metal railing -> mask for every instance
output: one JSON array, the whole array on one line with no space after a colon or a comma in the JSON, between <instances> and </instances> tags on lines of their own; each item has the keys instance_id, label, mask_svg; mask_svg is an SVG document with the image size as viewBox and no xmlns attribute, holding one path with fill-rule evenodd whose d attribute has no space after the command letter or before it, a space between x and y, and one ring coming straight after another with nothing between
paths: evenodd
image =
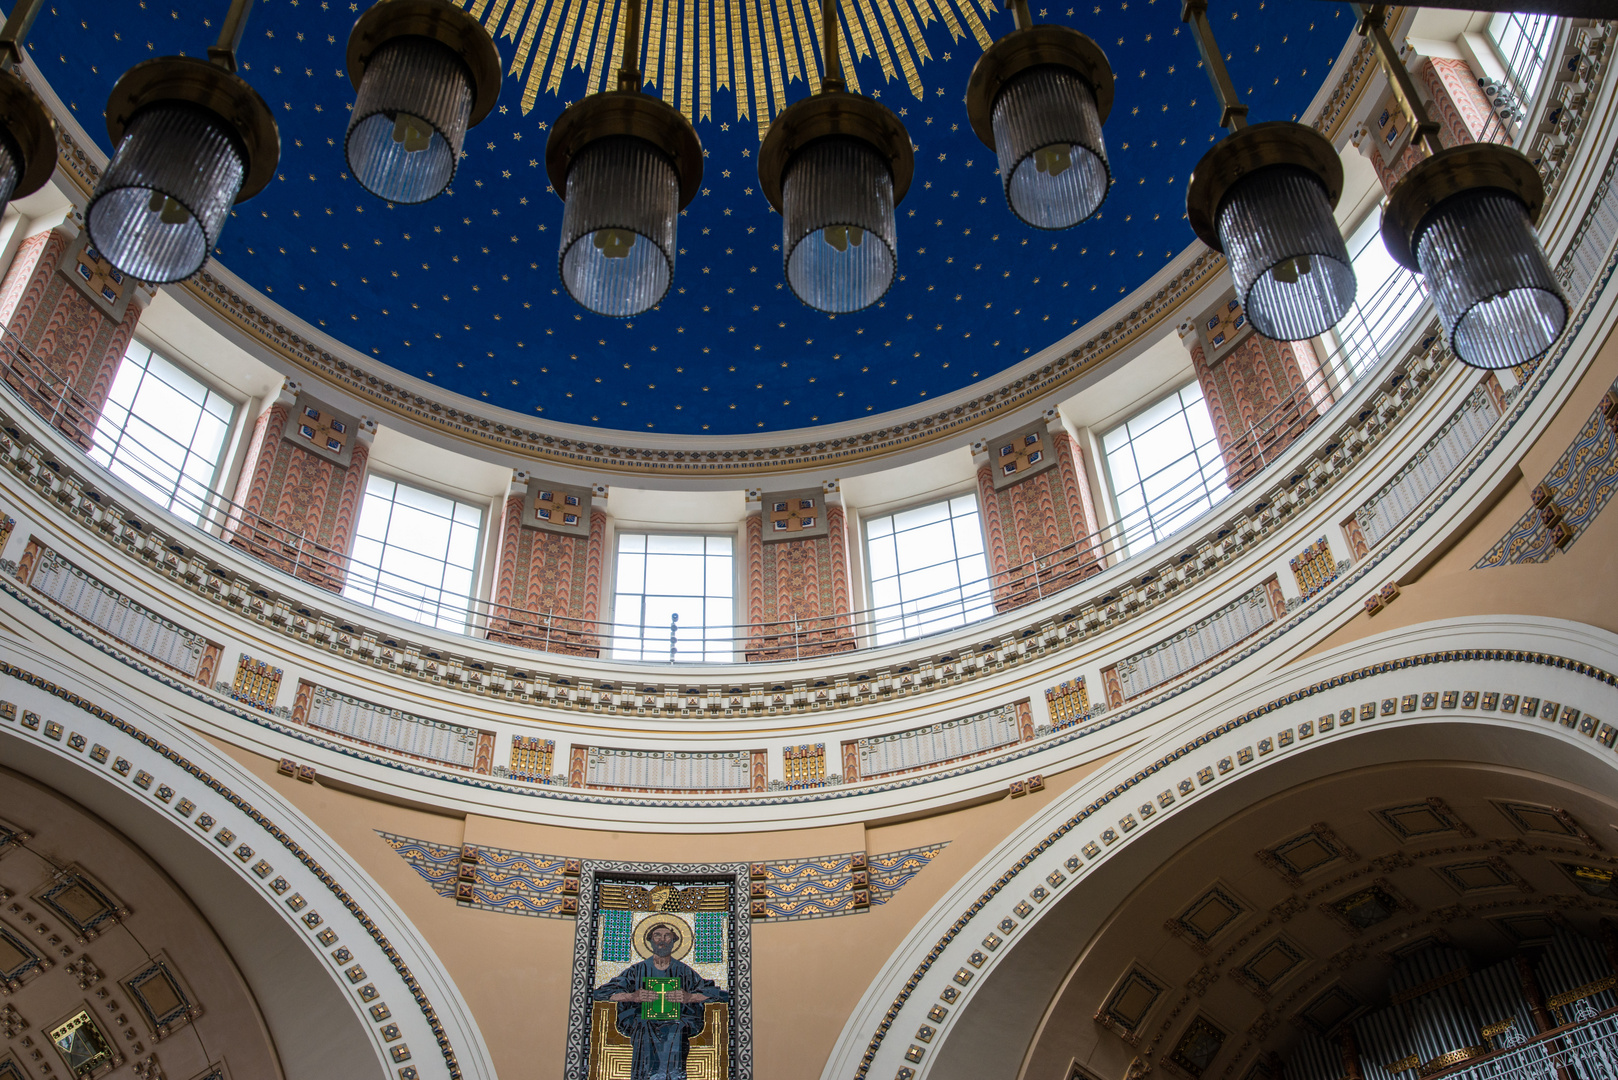
<instances>
[{"instance_id":1,"label":"metal railing","mask_svg":"<svg viewBox=\"0 0 1618 1080\"><path fill-rule=\"evenodd\" d=\"M1497 1037L1504 1047L1484 1056L1475 1057L1451 1069L1422 1074L1424 1080L1441 1075L1447 1080L1618 1080L1618 1010L1597 1014L1586 999L1573 1006L1586 1015L1573 1023L1556 1028L1525 1041L1513 1026Z\"/></svg>"},{"instance_id":2,"label":"metal railing","mask_svg":"<svg viewBox=\"0 0 1618 1080\"><path fill-rule=\"evenodd\" d=\"M284 573L336 594L363 582L364 597L349 594L349 600L429 626L543 651L591 657L614 656L652 664L648 657L668 655L671 663L787 661L886 645L897 639L908 640L956 629L1062 592L1141 551L1146 538L1135 521L1114 521L1075 540L974 583L896 605L722 627L649 628L621 635L610 621L590 621L554 612L455 595L414 583L327 546L175 470L162 456L125 434L109 466L87 457L86 466L120 477L147 497L161 497L163 511ZM1226 469L1236 487L1257 475L1294 439L1329 410L1364 375L1386 360L1423 304L1405 299L1396 308L1405 319L1365 324L1358 310L1336 349L1320 359L1318 370L1295 386L1223 452ZM0 377L12 394L88 454L93 449L100 409L54 373L8 329L0 333ZM1155 500L1152 515L1179 527L1150 537L1150 547L1196 522L1219 506L1200 488ZM1390 298L1379 293L1361 305L1379 311Z\"/></svg>"}]
</instances>

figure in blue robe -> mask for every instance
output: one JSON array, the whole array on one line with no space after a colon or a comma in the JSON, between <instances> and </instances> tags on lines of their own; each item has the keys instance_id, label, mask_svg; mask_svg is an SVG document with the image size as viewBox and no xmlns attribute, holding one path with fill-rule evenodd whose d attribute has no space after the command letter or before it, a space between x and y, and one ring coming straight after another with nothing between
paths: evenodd
<instances>
[{"instance_id":1,"label":"figure in blue robe","mask_svg":"<svg viewBox=\"0 0 1618 1080\"><path fill-rule=\"evenodd\" d=\"M682 939L678 931L667 922L654 922L643 939L653 955L629 967L591 993L594 1001L611 1001L617 1004L617 1029L632 1041L631 1080L687 1080L686 1061L689 1039L703 1031L704 1007L707 1002L729 1002L730 994L672 956ZM678 1019L656 1020L643 1017L642 1003L658 1001L659 993L644 986L646 979L678 979L680 989L667 992L666 1000L680 1005Z\"/></svg>"}]
</instances>

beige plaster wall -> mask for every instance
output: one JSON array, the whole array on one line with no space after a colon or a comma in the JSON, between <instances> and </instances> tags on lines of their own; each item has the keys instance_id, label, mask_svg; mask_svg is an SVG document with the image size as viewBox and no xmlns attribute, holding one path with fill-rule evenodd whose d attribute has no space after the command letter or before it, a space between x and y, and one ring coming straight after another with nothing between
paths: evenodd
<instances>
[{"instance_id":1,"label":"beige plaster wall","mask_svg":"<svg viewBox=\"0 0 1618 1080\"><path fill-rule=\"evenodd\" d=\"M325 830L385 889L428 941L469 1003L502 1076L554 1076L562 1065L575 921L568 919L525 917L460 906L438 894L376 834L380 830L443 844L472 843L538 853L595 859L697 862L777 860L863 850L876 853L947 842L946 849L888 902L863 914L771 924L768 920L753 921L754 1041L755 1075L772 1080L816 1079L857 1000L902 939L943 894L1009 833L1106 761L1046 777L1044 791L947 810L910 820L730 835L655 834L557 828L479 815L451 816L397 805L279 775L274 761L216 742Z\"/></svg>"}]
</instances>

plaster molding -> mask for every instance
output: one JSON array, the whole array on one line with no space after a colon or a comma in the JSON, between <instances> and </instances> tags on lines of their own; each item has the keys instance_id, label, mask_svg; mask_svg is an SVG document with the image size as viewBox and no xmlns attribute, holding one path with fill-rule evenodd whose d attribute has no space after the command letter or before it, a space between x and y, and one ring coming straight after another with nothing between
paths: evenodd
<instances>
[{"instance_id":1,"label":"plaster molding","mask_svg":"<svg viewBox=\"0 0 1618 1080\"><path fill-rule=\"evenodd\" d=\"M1340 744L1392 729L1463 724L1550 739L1581 757L1610 790L1618 776L1618 726L1588 715L1618 716L1618 636L1580 623L1517 616L1482 626L1475 620L1459 619L1420 624L1344 646L1205 702L1168 730L1065 792L1004 842L950 890L890 957L852 1014L822 1074L824 1080L875 1077L924 1080L975 994L1033 926L1099 868L1165 821L1188 813L1206 818L1205 794L1299 757L1317 746ZM1525 717L1475 705L1441 708L1439 694L1452 688L1493 691L1534 698L1535 715ZM905 1032L941 1002L948 1018L932 1021L944 1037L907 1064ZM1444 742L1485 761L1504 754L1506 764L1521 764L1498 739ZM971 964L979 936L993 931L1011 946ZM1309 761L1329 773L1341 767L1336 752Z\"/></svg>"},{"instance_id":2,"label":"plaster molding","mask_svg":"<svg viewBox=\"0 0 1618 1080\"><path fill-rule=\"evenodd\" d=\"M17 707L8 715L0 712L0 744L20 742L70 764L87 784L111 785L172 824L172 838L200 847L248 883L305 944L371 1034L380 1075L396 1080L443 1076L449 1080L495 1080L496 1073L471 1011L427 942L394 902L338 844L250 772L179 724L18 642L0 640L0 692Z\"/></svg>"}]
</instances>

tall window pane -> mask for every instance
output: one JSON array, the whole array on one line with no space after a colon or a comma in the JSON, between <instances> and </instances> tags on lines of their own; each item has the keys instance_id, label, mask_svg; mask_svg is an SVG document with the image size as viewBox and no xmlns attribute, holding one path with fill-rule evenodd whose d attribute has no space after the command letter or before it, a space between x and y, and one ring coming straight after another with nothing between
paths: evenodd
<instances>
[{"instance_id":1,"label":"tall window pane","mask_svg":"<svg viewBox=\"0 0 1618 1080\"><path fill-rule=\"evenodd\" d=\"M1108 473L1114 490L1125 546L1132 552L1145 548L1183 528L1228 494L1225 469L1200 385L1194 381L1107 432L1102 439Z\"/></svg>"},{"instance_id":2,"label":"tall window pane","mask_svg":"<svg viewBox=\"0 0 1618 1080\"><path fill-rule=\"evenodd\" d=\"M733 536L720 536L620 533L618 541L614 605L613 658L654 662L727 662L734 659L734 601Z\"/></svg>"},{"instance_id":3,"label":"tall window pane","mask_svg":"<svg viewBox=\"0 0 1618 1080\"><path fill-rule=\"evenodd\" d=\"M190 522L201 523L235 411L233 403L147 347L131 341L96 426L91 457L153 501Z\"/></svg>"},{"instance_id":4,"label":"tall window pane","mask_svg":"<svg viewBox=\"0 0 1618 1080\"><path fill-rule=\"evenodd\" d=\"M447 630L465 630L474 586L484 510L479 506L372 474L367 481L343 596L406 619Z\"/></svg>"},{"instance_id":5,"label":"tall window pane","mask_svg":"<svg viewBox=\"0 0 1618 1080\"><path fill-rule=\"evenodd\" d=\"M1348 246L1358 285L1355 305L1332 331L1340 346L1332 359L1340 383L1354 383L1389 353L1411 318L1421 309L1426 294L1418 276L1398 264L1387 251L1380 234L1381 213L1372 211L1348 238Z\"/></svg>"},{"instance_id":6,"label":"tall window pane","mask_svg":"<svg viewBox=\"0 0 1618 1080\"><path fill-rule=\"evenodd\" d=\"M976 496L967 495L866 520L866 541L870 573L873 632L877 644L886 644L959 626L994 614Z\"/></svg>"},{"instance_id":7,"label":"tall window pane","mask_svg":"<svg viewBox=\"0 0 1618 1080\"><path fill-rule=\"evenodd\" d=\"M1491 17L1487 32L1501 54L1507 73L1507 80L1522 109L1527 109L1545 73L1549 40L1555 25L1554 16L1516 12L1500 12Z\"/></svg>"}]
</instances>

